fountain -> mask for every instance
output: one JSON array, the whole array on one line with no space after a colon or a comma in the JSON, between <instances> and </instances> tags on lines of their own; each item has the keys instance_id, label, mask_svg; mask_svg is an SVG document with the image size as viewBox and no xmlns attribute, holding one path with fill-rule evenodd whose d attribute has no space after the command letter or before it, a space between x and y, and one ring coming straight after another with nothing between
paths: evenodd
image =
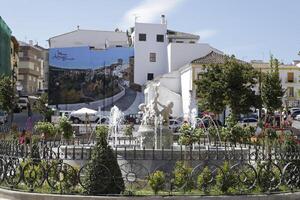
<instances>
[{"instance_id":1,"label":"fountain","mask_svg":"<svg viewBox=\"0 0 300 200\"><path fill-rule=\"evenodd\" d=\"M138 137L140 138L140 142L141 148L145 147L147 149L152 148L159 149L163 148L170 149L173 143L173 137L172 132L169 128L169 116L172 114L173 102L169 101L168 100L167 105L164 105L158 101L159 94L158 91L158 85L155 88L155 95L154 99L147 105L143 103L139 105L140 112L139 113L143 115L141 124L138 130Z\"/></svg>"},{"instance_id":2,"label":"fountain","mask_svg":"<svg viewBox=\"0 0 300 200\"><path fill-rule=\"evenodd\" d=\"M114 105L111 109L110 114L109 122L110 132L110 137L113 138L113 147L115 148L118 143L118 133L120 126L124 119L124 114L118 107Z\"/></svg>"}]
</instances>

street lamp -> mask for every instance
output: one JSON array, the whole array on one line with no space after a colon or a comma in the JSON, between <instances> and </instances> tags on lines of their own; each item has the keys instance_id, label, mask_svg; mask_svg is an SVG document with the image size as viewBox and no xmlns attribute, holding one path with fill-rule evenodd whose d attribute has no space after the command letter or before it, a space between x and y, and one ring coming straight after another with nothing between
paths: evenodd
<instances>
[{"instance_id":1,"label":"street lamp","mask_svg":"<svg viewBox=\"0 0 300 200\"><path fill-rule=\"evenodd\" d=\"M58 94L59 90L58 89L60 84L59 81L56 81L55 84L57 89L56 94L57 94L56 97L57 97L56 102L56 108L58 111L58 97L59 95Z\"/></svg>"}]
</instances>

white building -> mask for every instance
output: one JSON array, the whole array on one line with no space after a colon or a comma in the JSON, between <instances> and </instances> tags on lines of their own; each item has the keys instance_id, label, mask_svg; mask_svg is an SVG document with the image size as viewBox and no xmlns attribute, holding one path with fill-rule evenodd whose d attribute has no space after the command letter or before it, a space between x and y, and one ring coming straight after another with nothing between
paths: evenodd
<instances>
[{"instance_id":1,"label":"white building","mask_svg":"<svg viewBox=\"0 0 300 200\"><path fill-rule=\"evenodd\" d=\"M50 49L51 48L56 48L75 47L88 46L93 47L97 49L104 49L110 47L129 47L127 34L126 32L114 31L110 31L88 30L83 30L78 28L78 29L70 32L52 37L48 40Z\"/></svg>"},{"instance_id":2,"label":"white building","mask_svg":"<svg viewBox=\"0 0 300 200\"><path fill-rule=\"evenodd\" d=\"M151 80L155 77L162 74L167 73L168 63L167 48L168 42L166 37L167 31L167 26L165 23L161 24L136 23L135 23L134 31L131 37L133 42L134 48L134 83L141 85L143 85L147 80Z\"/></svg>"},{"instance_id":3,"label":"white building","mask_svg":"<svg viewBox=\"0 0 300 200\"><path fill-rule=\"evenodd\" d=\"M200 38L198 35L168 30L164 15L162 15L161 24L139 23L135 23L134 31L131 36L133 42L134 48L134 82L142 86L148 81L154 78L169 72L177 71L179 68L197 58L202 57L213 51L221 53L222 52L204 43L198 43Z\"/></svg>"},{"instance_id":4,"label":"white building","mask_svg":"<svg viewBox=\"0 0 300 200\"><path fill-rule=\"evenodd\" d=\"M146 104L150 103L153 99L155 95L155 87L158 87L159 96L158 99L162 104L166 104L167 101L171 101L174 103L173 110L173 117L180 117L189 118L192 110L194 109L198 110L196 94L196 85L194 84L195 80L198 80L198 75L202 70L204 64L223 63L225 62L225 56L217 52L212 51L206 55L194 60L183 66L177 70L163 75L155 78L154 80L147 83L144 91L145 95L145 102Z\"/></svg>"}]
</instances>

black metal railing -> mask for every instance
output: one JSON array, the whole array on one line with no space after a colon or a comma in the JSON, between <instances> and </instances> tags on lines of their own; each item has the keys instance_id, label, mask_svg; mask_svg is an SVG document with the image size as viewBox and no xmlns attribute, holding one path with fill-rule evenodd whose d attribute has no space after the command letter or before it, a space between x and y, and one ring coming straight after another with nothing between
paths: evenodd
<instances>
[{"instance_id":1,"label":"black metal railing","mask_svg":"<svg viewBox=\"0 0 300 200\"><path fill-rule=\"evenodd\" d=\"M152 194L149 180L157 173L163 174L164 180L159 187L161 195L191 194L195 195L228 193L233 194L248 194L259 191L266 192L294 191L300 189L300 152L298 147L290 148L281 145L235 144L227 142L206 144L200 143L192 145L176 145L169 148L153 149L134 145L118 147L118 145L112 148L117 159L122 173L122 177L116 177L112 176L110 167L103 164L101 171L105 171L107 184L112 183L118 183L119 179L124 179L127 194L134 194L139 195ZM95 141L80 140L39 142L34 144L19 145L16 141L9 141L1 140L0 145L0 186L29 191L38 191L54 193L83 193L87 190L85 182L88 178L85 172L89 166L89 160L92 156ZM103 187L103 191L107 188ZM184 163L184 165L177 164Z\"/></svg>"}]
</instances>

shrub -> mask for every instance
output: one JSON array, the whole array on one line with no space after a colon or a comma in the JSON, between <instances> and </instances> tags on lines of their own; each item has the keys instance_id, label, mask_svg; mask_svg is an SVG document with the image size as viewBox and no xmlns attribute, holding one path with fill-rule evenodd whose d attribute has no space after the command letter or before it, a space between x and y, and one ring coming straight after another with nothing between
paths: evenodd
<instances>
[{"instance_id":1,"label":"shrub","mask_svg":"<svg viewBox=\"0 0 300 200\"><path fill-rule=\"evenodd\" d=\"M198 189L204 192L204 193L208 193L209 192L208 187L209 184L212 178L212 174L210 169L206 166L198 177L197 180Z\"/></svg>"},{"instance_id":2,"label":"shrub","mask_svg":"<svg viewBox=\"0 0 300 200\"><path fill-rule=\"evenodd\" d=\"M194 143L196 139L195 139L194 135L194 131L192 127L188 124L187 125L186 123L182 125L179 131L180 131L181 135L180 133L179 139L179 143L183 145L190 145Z\"/></svg>"},{"instance_id":3,"label":"shrub","mask_svg":"<svg viewBox=\"0 0 300 200\"><path fill-rule=\"evenodd\" d=\"M218 189L223 193L233 193L237 182L236 179L236 178L233 173L230 173L230 166L228 162L226 161L225 161L221 169L219 169L216 178L216 183L217 189Z\"/></svg>"},{"instance_id":4,"label":"shrub","mask_svg":"<svg viewBox=\"0 0 300 200\"><path fill-rule=\"evenodd\" d=\"M59 126L59 130L61 131L64 138L65 139L70 139L72 137L73 133L72 126L71 124L66 117L62 117L59 121L58 126Z\"/></svg>"},{"instance_id":5,"label":"shrub","mask_svg":"<svg viewBox=\"0 0 300 200\"><path fill-rule=\"evenodd\" d=\"M165 181L165 176L164 172L160 171L155 171L154 173L150 174L149 179L149 184L151 188L154 192L156 194L159 192L157 191L163 190Z\"/></svg>"},{"instance_id":6,"label":"shrub","mask_svg":"<svg viewBox=\"0 0 300 200\"><path fill-rule=\"evenodd\" d=\"M38 122L34 127L35 130L40 134L45 134L46 137L51 137L55 136L56 130L52 123L48 122Z\"/></svg>"},{"instance_id":7,"label":"shrub","mask_svg":"<svg viewBox=\"0 0 300 200\"><path fill-rule=\"evenodd\" d=\"M214 126L210 126L208 129L209 137L210 135L211 139L215 139L214 140L218 139L218 131L216 127Z\"/></svg>"},{"instance_id":8,"label":"shrub","mask_svg":"<svg viewBox=\"0 0 300 200\"><path fill-rule=\"evenodd\" d=\"M243 142L248 143L250 142L252 136L256 135L255 134L256 129L252 126L247 126L245 127L244 128L244 132L243 139L242 137Z\"/></svg>"},{"instance_id":9,"label":"shrub","mask_svg":"<svg viewBox=\"0 0 300 200\"><path fill-rule=\"evenodd\" d=\"M204 138L205 134L205 133L204 129L200 128L196 128L194 131L195 140L199 142L200 142L200 139L203 138Z\"/></svg>"},{"instance_id":10,"label":"shrub","mask_svg":"<svg viewBox=\"0 0 300 200\"><path fill-rule=\"evenodd\" d=\"M124 132L125 135L131 137L132 137L133 133L134 126L131 122L131 124L126 125Z\"/></svg>"},{"instance_id":11,"label":"shrub","mask_svg":"<svg viewBox=\"0 0 300 200\"><path fill-rule=\"evenodd\" d=\"M116 158L110 146L108 146L107 140L108 130L108 126L103 125L96 128L96 137L97 141L96 145L93 150L91 160L89 161L85 176L86 177L85 183L88 194L98 195L99 194L119 194L124 191L125 187L121 172ZM107 170L103 169L104 165L110 172L111 180L107 182Z\"/></svg>"},{"instance_id":12,"label":"shrub","mask_svg":"<svg viewBox=\"0 0 300 200\"><path fill-rule=\"evenodd\" d=\"M188 167L185 166L184 162L180 161L178 161L177 163L176 161L175 167L173 172L174 176L173 183L176 187L184 190L184 192L189 191L191 191L193 188L193 182L191 178L190 177L191 171L192 173L192 168Z\"/></svg>"}]
</instances>

